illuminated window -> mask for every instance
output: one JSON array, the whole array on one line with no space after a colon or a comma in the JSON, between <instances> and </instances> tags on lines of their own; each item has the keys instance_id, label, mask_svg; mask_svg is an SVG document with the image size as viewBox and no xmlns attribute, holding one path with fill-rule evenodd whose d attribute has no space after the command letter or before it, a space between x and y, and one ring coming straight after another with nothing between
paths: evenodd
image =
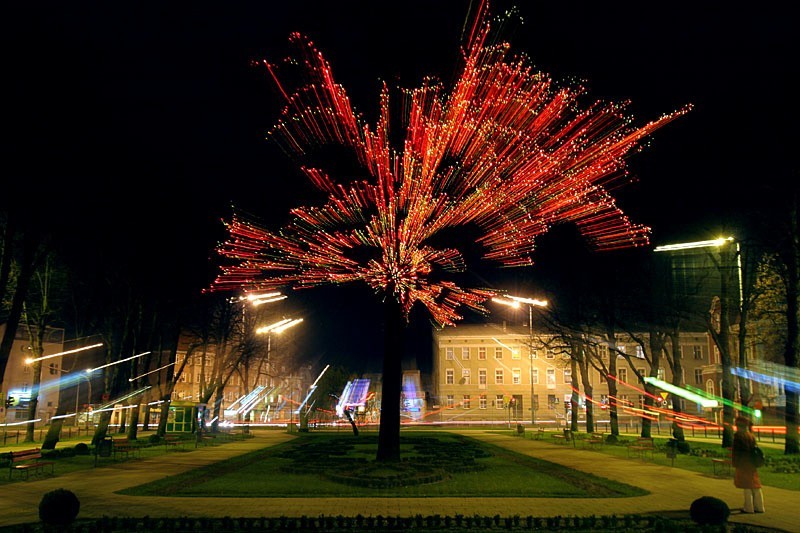
<instances>
[{"instance_id":1,"label":"illuminated window","mask_svg":"<svg viewBox=\"0 0 800 533\"><path fill-rule=\"evenodd\" d=\"M538 359L538 351L535 349L531 347L529 347L529 355L530 359Z\"/></svg>"},{"instance_id":2,"label":"illuminated window","mask_svg":"<svg viewBox=\"0 0 800 533\"><path fill-rule=\"evenodd\" d=\"M694 383L698 385L702 385L703 381L702 373L702 369L699 369L699 368L694 370Z\"/></svg>"},{"instance_id":3,"label":"illuminated window","mask_svg":"<svg viewBox=\"0 0 800 533\"><path fill-rule=\"evenodd\" d=\"M487 398L485 394L483 394L479 396L479 409L486 409L487 407Z\"/></svg>"},{"instance_id":4,"label":"illuminated window","mask_svg":"<svg viewBox=\"0 0 800 533\"><path fill-rule=\"evenodd\" d=\"M605 345L599 345L598 348L598 355L603 359L607 360L608 356L608 347Z\"/></svg>"},{"instance_id":5,"label":"illuminated window","mask_svg":"<svg viewBox=\"0 0 800 533\"><path fill-rule=\"evenodd\" d=\"M644 358L644 354L642 346L638 345L636 345L635 348L635 356L638 358L642 359Z\"/></svg>"},{"instance_id":6,"label":"illuminated window","mask_svg":"<svg viewBox=\"0 0 800 533\"><path fill-rule=\"evenodd\" d=\"M486 347L479 347L478 352L478 359L481 360L486 360L487 356L486 351Z\"/></svg>"},{"instance_id":7,"label":"illuminated window","mask_svg":"<svg viewBox=\"0 0 800 533\"><path fill-rule=\"evenodd\" d=\"M630 401L628 400L628 396L624 394L619 396L620 404L623 406L630 406L632 405Z\"/></svg>"},{"instance_id":8,"label":"illuminated window","mask_svg":"<svg viewBox=\"0 0 800 533\"><path fill-rule=\"evenodd\" d=\"M502 359L503 355L503 351L502 347L496 347L495 350L495 358L498 359Z\"/></svg>"},{"instance_id":9,"label":"illuminated window","mask_svg":"<svg viewBox=\"0 0 800 533\"><path fill-rule=\"evenodd\" d=\"M446 369L446 384L450 385L454 384L454 370L452 369Z\"/></svg>"},{"instance_id":10,"label":"illuminated window","mask_svg":"<svg viewBox=\"0 0 800 533\"><path fill-rule=\"evenodd\" d=\"M617 373L618 381L622 382L627 383L627 369L621 368L622 369L618 369L618 375Z\"/></svg>"},{"instance_id":11,"label":"illuminated window","mask_svg":"<svg viewBox=\"0 0 800 533\"><path fill-rule=\"evenodd\" d=\"M553 359L555 358L555 354L551 349L547 348L545 348L545 355L546 359Z\"/></svg>"},{"instance_id":12,"label":"illuminated window","mask_svg":"<svg viewBox=\"0 0 800 533\"><path fill-rule=\"evenodd\" d=\"M464 394L463 397L462 403L462 407L465 409L470 409L471 407L471 398L469 394Z\"/></svg>"},{"instance_id":13,"label":"illuminated window","mask_svg":"<svg viewBox=\"0 0 800 533\"><path fill-rule=\"evenodd\" d=\"M462 368L462 380L463 384L469 385L470 383L471 374L470 369L466 368Z\"/></svg>"},{"instance_id":14,"label":"illuminated window","mask_svg":"<svg viewBox=\"0 0 800 533\"><path fill-rule=\"evenodd\" d=\"M470 349L467 347L463 347L462 350L462 359L465 360L469 360L470 358Z\"/></svg>"},{"instance_id":15,"label":"illuminated window","mask_svg":"<svg viewBox=\"0 0 800 533\"><path fill-rule=\"evenodd\" d=\"M513 368L512 371L512 384L513 384L517 385L521 383L521 370L518 368Z\"/></svg>"},{"instance_id":16,"label":"illuminated window","mask_svg":"<svg viewBox=\"0 0 800 533\"><path fill-rule=\"evenodd\" d=\"M665 369L663 368L659 368L657 372L657 378L663 381L665 380Z\"/></svg>"},{"instance_id":17,"label":"illuminated window","mask_svg":"<svg viewBox=\"0 0 800 533\"><path fill-rule=\"evenodd\" d=\"M504 399L503 395L496 395L495 406L498 409L503 409L504 407Z\"/></svg>"},{"instance_id":18,"label":"illuminated window","mask_svg":"<svg viewBox=\"0 0 800 533\"><path fill-rule=\"evenodd\" d=\"M514 347L516 348L512 348L512 359L517 359L517 360L521 359L520 347Z\"/></svg>"},{"instance_id":19,"label":"illuminated window","mask_svg":"<svg viewBox=\"0 0 800 533\"><path fill-rule=\"evenodd\" d=\"M693 356L695 360L701 360L703 359L702 348L701 346L696 346L696 345L692 347L693 352Z\"/></svg>"},{"instance_id":20,"label":"illuminated window","mask_svg":"<svg viewBox=\"0 0 800 533\"><path fill-rule=\"evenodd\" d=\"M481 385L485 386L487 383L487 370L484 368L480 369L479 370L479 385Z\"/></svg>"},{"instance_id":21,"label":"illuminated window","mask_svg":"<svg viewBox=\"0 0 800 533\"><path fill-rule=\"evenodd\" d=\"M498 384L502 384L504 379L504 373L503 369L496 369L495 372L495 383Z\"/></svg>"},{"instance_id":22,"label":"illuminated window","mask_svg":"<svg viewBox=\"0 0 800 533\"><path fill-rule=\"evenodd\" d=\"M554 409L556 405L557 399L555 395L551 394L547 396L548 400L548 408L550 409Z\"/></svg>"},{"instance_id":23,"label":"illuminated window","mask_svg":"<svg viewBox=\"0 0 800 533\"><path fill-rule=\"evenodd\" d=\"M567 384L572 384L571 369L565 369L564 372L564 383Z\"/></svg>"},{"instance_id":24,"label":"illuminated window","mask_svg":"<svg viewBox=\"0 0 800 533\"><path fill-rule=\"evenodd\" d=\"M546 382L547 386L555 386L556 382L555 373L555 369L549 368L547 369L546 370Z\"/></svg>"},{"instance_id":25,"label":"illuminated window","mask_svg":"<svg viewBox=\"0 0 800 533\"><path fill-rule=\"evenodd\" d=\"M446 350L446 360L453 360L454 358L454 349L451 347L447 347Z\"/></svg>"},{"instance_id":26,"label":"illuminated window","mask_svg":"<svg viewBox=\"0 0 800 533\"><path fill-rule=\"evenodd\" d=\"M453 408L454 406L454 395L450 394L449 393L446 397L446 404L448 408Z\"/></svg>"},{"instance_id":27,"label":"illuminated window","mask_svg":"<svg viewBox=\"0 0 800 533\"><path fill-rule=\"evenodd\" d=\"M539 370L535 368L532 371L532 376L533 384L539 384Z\"/></svg>"}]
</instances>

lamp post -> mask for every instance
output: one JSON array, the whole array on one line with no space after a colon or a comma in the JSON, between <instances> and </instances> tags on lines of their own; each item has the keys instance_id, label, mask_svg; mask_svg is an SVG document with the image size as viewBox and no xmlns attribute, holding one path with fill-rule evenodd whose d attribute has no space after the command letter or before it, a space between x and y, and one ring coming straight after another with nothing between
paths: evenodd
<instances>
[{"instance_id":1,"label":"lamp post","mask_svg":"<svg viewBox=\"0 0 800 533\"><path fill-rule=\"evenodd\" d=\"M286 318L269 325L260 327L255 330L255 334L268 334L267 370L269 373L270 361L271 339L272 333L279 334L290 328L295 326L304 321L302 318L296 319ZM290 433L293 425L293 419L294 409L292 404L290 407ZM290 392L290 403L293 403L293 388L290 380L289 382Z\"/></svg>"},{"instance_id":2,"label":"lamp post","mask_svg":"<svg viewBox=\"0 0 800 533\"><path fill-rule=\"evenodd\" d=\"M531 298L508 295L500 297L494 297L491 301L515 308L519 308L523 304L528 305L529 318L528 322L529 330L529 373L530 389L531 417L532 425L536 424L536 412L535 393L533 375L533 342L534 338L532 325L533 315L533 307L546 307L549 303L545 300L540 300Z\"/></svg>"}]
</instances>

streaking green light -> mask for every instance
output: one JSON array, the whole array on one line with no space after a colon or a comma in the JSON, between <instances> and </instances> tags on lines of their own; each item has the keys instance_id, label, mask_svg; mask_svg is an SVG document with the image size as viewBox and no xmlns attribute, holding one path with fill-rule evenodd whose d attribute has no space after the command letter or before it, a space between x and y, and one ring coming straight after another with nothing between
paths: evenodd
<instances>
[{"instance_id":1,"label":"streaking green light","mask_svg":"<svg viewBox=\"0 0 800 533\"><path fill-rule=\"evenodd\" d=\"M755 409L712 394L686 384L686 388L693 392L706 398L714 400L738 410L755 416Z\"/></svg>"},{"instance_id":2,"label":"streaking green light","mask_svg":"<svg viewBox=\"0 0 800 533\"><path fill-rule=\"evenodd\" d=\"M759 409L755 409L753 412L754 416L757 418L761 418L762 416L762 411Z\"/></svg>"},{"instance_id":3,"label":"streaking green light","mask_svg":"<svg viewBox=\"0 0 800 533\"><path fill-rule=\"evenodd\" d=\"M657 378L648 376L644 378L644 381L673 394L682 397L706 407L716 407L719 405L716 400L707 398L683 388L681 388L664 381Z\"/></svg>"}]
</instances>

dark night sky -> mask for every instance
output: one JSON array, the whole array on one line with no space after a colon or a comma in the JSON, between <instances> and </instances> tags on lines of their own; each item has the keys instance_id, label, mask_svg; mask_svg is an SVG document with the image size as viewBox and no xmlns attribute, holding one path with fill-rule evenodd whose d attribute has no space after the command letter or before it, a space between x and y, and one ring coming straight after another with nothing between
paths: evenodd
<instances>
[{"instance_id":1,"label":"dark night sky","mask_svg":"<svg viewBox=\"0 0 800 533\"><path fill-rule=\"evenodd\" d=\"M251 68L250 60L284 58L290 31L300 31L311 37L330 62L358 108L369 115L375 111L380 80L411 87L428 74L450 80L469 1L326 2L298 0L291 2L20 2L5 10L2 30L4 82L4 190L68 231L72 246L96 261L126 261L151 271L162 283L197 292L211 281L213 246L221 236L220 220L232 203L277 226L286 221L287 209L301 204L309 188L290 161L264 137L280 111L280 103L263 70ZM714 233L727 218L747 212L751 202L764 202L766 188L797 177L798 104L792 80L800 78L795 15L787 3L751 3L744 9L723 2L524 2L519 2L523 24L507 35L514 51L528 53L534 66L558 80L583 79L595 98L632 101L630 109L640 124L691 103L694 111L654 134L647 149L630 162L637 181L617 194L621 206L635 221L652 226L654 244ZM308 356L323 363L353 358L353 370L379 370L380 343L378 306L367 289L329 288L290 297L307 317ZM505 276L500 288L535 291L537 266ZM538 264L557 264L570 254L550 246L543 250ZM415 351L429 351L426 328L419 328ZM492 3L496 14L515 4L505 0ZM422 312L414 320L426 324Z\"/></svg>"}]
</instances>

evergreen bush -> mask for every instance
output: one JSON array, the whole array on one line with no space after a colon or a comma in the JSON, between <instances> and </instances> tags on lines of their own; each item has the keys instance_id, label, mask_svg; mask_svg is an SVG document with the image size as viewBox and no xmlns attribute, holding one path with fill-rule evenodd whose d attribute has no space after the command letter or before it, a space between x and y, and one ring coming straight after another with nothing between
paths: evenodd
<instances>
[{"instance_id":1,"label":"evergreen bush","mask_svg":"<svg viewBox=\"0 0 800 533\"><path fill-rule=\"evenodd\" d=\"M66 489L60 488L44 494L39 505L39 517L44 524L52 526L67 526L73 522L79 513L80 503L76 495L71 491Z\"/></svg>"},{"instance_id":2,"label":"evergreen bush","mask_svg":"<svg viewBox=\"0 0 800 533\"><path fill-rule=\"evenodd\" d=\"M710 496L704 496L693 501L690 507L690 515L693 521L700 525L724 525L727 521L730 515L730 510L727 504L722 500L718 498Z\"/></svg>"},{"instance_id":3,"label":"evergreen bush","mask_svg":"<svg viewBox=\"0 0 800 533\"><path fill-rule=\"evenodd\" d=\"M75 455L88 455L90 454L90 450L89 446L85 443L79 443L74 446L74 451Z\"/></svg>"}]
</instances>

